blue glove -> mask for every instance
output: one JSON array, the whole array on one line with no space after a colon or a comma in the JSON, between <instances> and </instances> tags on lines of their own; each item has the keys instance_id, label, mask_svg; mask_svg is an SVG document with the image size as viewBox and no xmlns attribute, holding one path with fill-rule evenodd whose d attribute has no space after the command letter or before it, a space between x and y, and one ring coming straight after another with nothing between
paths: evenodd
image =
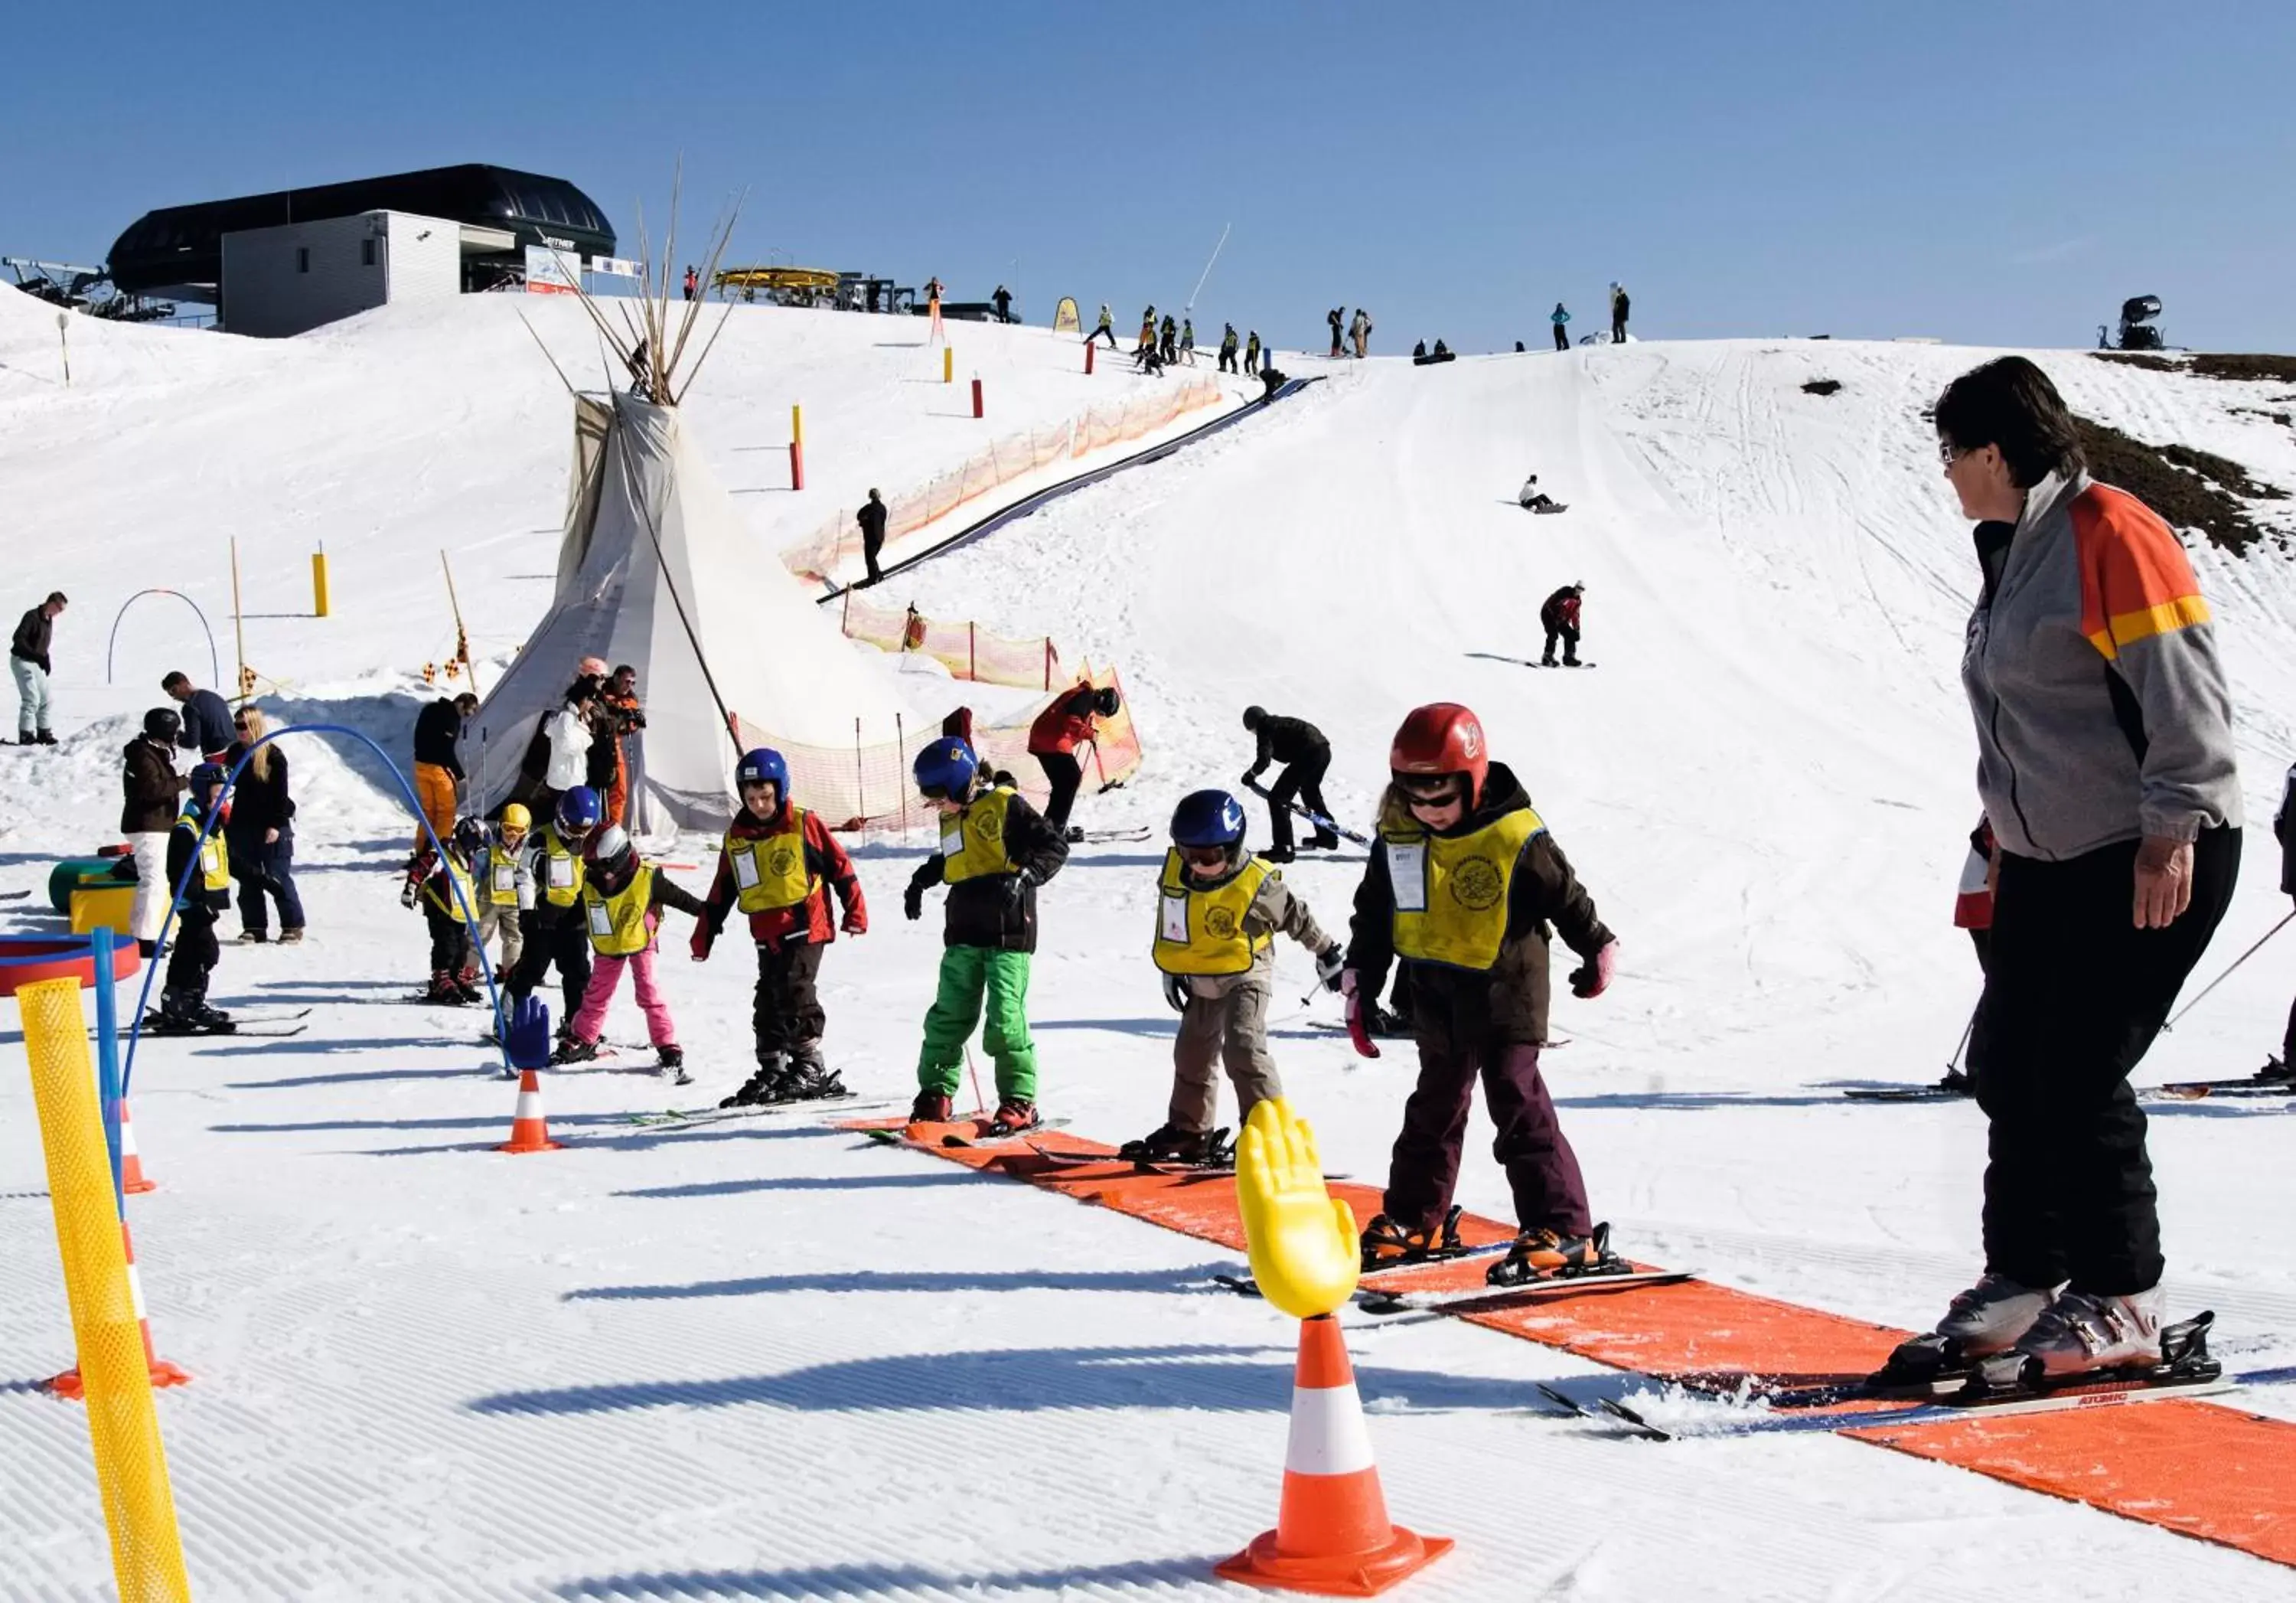
<instances>
[{"instance_id":1,"label":"blue glove","mask_svg":"<svg viewBox=\"0 0 2296 1603\"><path fill-rule=\"evenodd\" d=\"M540 1069L548 1065L552 1051L551 1019L548 1007L541 999L529 995L516 1004L506 1041L507 1056L512 1066L520 1070Z\"/></svg>"}]
</instances>

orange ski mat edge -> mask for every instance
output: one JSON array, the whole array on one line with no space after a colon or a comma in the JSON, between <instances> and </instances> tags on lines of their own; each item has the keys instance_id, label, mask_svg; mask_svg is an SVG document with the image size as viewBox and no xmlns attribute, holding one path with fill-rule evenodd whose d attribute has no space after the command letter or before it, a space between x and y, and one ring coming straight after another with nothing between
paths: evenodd
<instances>
[{"instance_id":1,"label":"orange ski mat edge","mask_svg":"<svg viewBox=\"0 0 2296 1603\"><path fill-rule=\"evenodd\" d=\"M2296 1566L2296 1426L2196 1400L1889 1428L1844 1426L1841 1434ZM1869 1372L1904 1332L1698 1280L1461 1314L1460 1319L1620 1369L1712 1384L1735 1375L1817 1380ZM1085 1172L1044 1163L1026 1143L915 1149L984 1171L993 1171L1241 1252L1246 1245L1230 1176ZM1462 1260L1381 1278L1395 1289L1453 1289L1480 1283L1487 1260ZM1114 1155L1111 1147L1050 1130L1031 1139L1048 1151ZM1379 1207L1380 1192L1359 1184L1332 1184L1362 1224ZM1513 1233L1503 1223L1464 1215L1460 1233L1469 1243L1501 1240ZM901 1128L898 1122L851 1121L842 1130Z\"/></svg>"}]
</instances>

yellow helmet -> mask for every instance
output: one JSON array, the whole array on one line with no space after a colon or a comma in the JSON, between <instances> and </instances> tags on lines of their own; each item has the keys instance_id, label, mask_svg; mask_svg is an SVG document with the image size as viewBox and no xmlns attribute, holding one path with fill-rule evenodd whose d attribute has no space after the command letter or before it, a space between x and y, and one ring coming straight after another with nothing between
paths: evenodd
<instances>
[{"instance_id":1,"label":"yellow helmet","mask_svg":"<svg viewBox=\"0 0 2296 1603\"><path fill-rule=\"evenodd\" d=\"M531 816L529 809L523 804L512 802L504 808L500 819L501 826L506 829L529 830L531 826Z\"/></svg>"}]
</instances>

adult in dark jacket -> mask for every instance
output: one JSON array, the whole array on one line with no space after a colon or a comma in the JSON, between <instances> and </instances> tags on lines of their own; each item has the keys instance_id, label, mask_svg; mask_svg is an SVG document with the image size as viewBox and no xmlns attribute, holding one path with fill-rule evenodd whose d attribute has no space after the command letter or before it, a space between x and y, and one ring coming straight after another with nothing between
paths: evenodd
<instances>
[{"instance_id":1,"label":"adult in dark jacket","mask_svg":"<svg viewBox=\"0 0 2296 1603\"><path fill-rule=\"evenodd\" d=\"M998 322L1004 324L1009 324L1013 321L1011 310L1013 298L1011 292L1000 284L991 296Z\"/></svg>"},{"instance_id":2,"label":"adult in dark jacket","mask_svg":"<svg viewBox=\"0 0 2296 1603\"><path fill-rule=\"evenodd\" d=\"M67 609L67 597L61 592L52 592L41 605L29 610L19 622L11 643L11 670L20 695L19 744L56 745L52 728L52 702L49 689L53 621Z\"/></svg>"},{"instance_id":3,"label":"adult in dark jacket","mask_svg":"<svg viewBox=\"0 0 2296 1603\"><path fill-rule=\"evenodd\" d=\"M207 762L218 763L235 738L230 708L223 697L212 690L195 687L187 675L176 670L163 678L162 690L179 703L183 728L177 740L180 747L195 752Z\"/></svg>"},{"instance_id":4,"label":"adult in dark jacket","mask_svg":"<svg viewBox=\"0 0 2296 1603\"><path fill-rule=\"evenodd\" d=\"M911 921L922 917L924 892L934 884L947 885L944 944L936 999L925 1019L914 1121L946 1121L963 1075L965 1048L987 1006L983 1045L993 1059L999 1101L994 1123L1010 1131L1037 1125L1037 1063L1027 1016L1027 992L1037 936L1037 888L1065 865L1068 843L1009 785L991 781L965 742L945 736L925 748L913 765L920 793L940 818L942 849L920 864L904 894L904 912Z\"/></svg>"},{"instance_id":5,"label":"adult in dark jacket","mask_svg":"<svg viewBox=\"0 0 2296 1603\"><path fill-rule=\"evenodd\" d=\"M1899 1348L1896 1367L1927 1374L1956 1360L2003 1355L2002 1368L2053 1377L2158 1362L2166 1307L2157 1201L2143 1112L2128 1082L2229 904L2242 848L2243 802L2228 689L2209 608L2177 531L2133 497L2089 480L2074 420L2046 374L2029 359L2010 356L1972 368L1947 386L1933 412L1945 473L1974 530L1980 587L1961 657L1979 757L1977 785L1996 842L1989 963L1967 1058L1989 1130L1982 1214L1984 1270L1930 1334Z\"/></svg>"},{"instance_id":6,"label":"adult in dark jacket","mask_svg":"<svg viewBox=\"0 0 2296 1603\"><path fill-rule=\"evenodd\" d=\"M1623 344L1628 340L1627 329L1630 308L1630 299L1623 285L1614 282L1610 287L1612 342Z\"/></svg>"},{"instance_id":7,"label":"adult in dark jacket","mask_svg":"<svg viewBox=\"0 0 2296 1603\"><path fill-rule=\"evenodd\" d=\"M865 583L874 586L882 579L878 559L884 539L889 510L882 500L879 489L873 487L868 491L867 499L855 516L862 533L866 574Z\"/></svg>"},{"instance_id":8,"label":"adult in dark jacket","mask_svg":"<svg viewBox=\"0 0 2296 1603\"><path fill-rule=\"evenodd\" d=\"M1546 635L1541 666L1556 666L1555 649L1559 641L1562 646L1562 666L1579 666L1578 649L1580 638L1580 614L1585 586L1578 582L1560 588L1550 595L1541 605L1538 619Z\"/></svg>"},{"instance_id":9,"label":"adult in dark jacket","mask_svg":"<svg viewBox=\"0 0 2296 1603\"><path fill-rule=\"evenodd\" d=\"M266 898L277 904L283 944L302 941L306 917L292 877L294 804L290 793L288 759L276 743L256 746L268 730L263 713L250 704L235 716L237 739L226 753L224 767L233 769L252 747L254 751L234 789L233 806L226 826L234 876L239 883L238 903L242 924L242 943L260 943L268 939Z\"/></svg>"},{"instance_id":10,"label":"adult in dark jacket","mask_svg":"<svg viewBox=\"0 0 2296 1603\"><path fill-rule=\"evenodd\" d=\"M1421 1071L1395 1145L1382 1212L1364 1234L1365 1260L1376 1265L1441 1245L1475 1084L1480 1078L1497 1134L1493 1154L1506 1169L1521 1232L1511 1254L1488 1278L1503 1285L1608 1263L1590 1213L1584 1181L1538 1068L1548 1030L1550 937L1556 933L1583 960L1571 977L1573 994L1590 999L1604 991L1615 970L1617 943L1509 768L1489 761L1481 725L1465 707L1439 703L1414 711L1398 731L1390 756L1392 781L1382 807L1379 840L1357 893L1343 988L1357 1051L1374 1056L1362 1015L1398 957L1408 966Z\"/></svg>"},{"instance_id":11,"label":"adult in dark jacket","mask_svg":"<svg viewBox=\"0 0 2296 1603\"><path fill-rule=\"evenodd\" d=\"M1242 726L1257 736L1255 760L1242 779L1247 788L1259 790L1259 777L1272 762L1283 765L1274 784L1262 792L1269 806L1271 845L1261 856L1271 862L1291 862L1294 858L1292 803L1296 800L1325 819L1332 814L1319 786L1332 760L1329 742L1318 728L1302 719L1275 715L1256 705L1244 709ZM1317 823L1307 847L1315 851L1338 848L1341 838L1325 824Z\"/></svg>"},{"instance_id":12,"label":"adult in dark jacket","mask_svg":"<svg viewBox=\"0 0 2296 1603\"><path fill-rule=\"evenodd\" d=\"M422 812L441 843L452 833L457 813L459 787L467 777L459 757L459 744L465 719L475 714L480 705L477 695L466 692L451 698L440 697L423 707L417 716L413 738L415 786ZM419 857L428 847L428 838L418 834L414 851Z\"/></svg>"},{"instance_id":13,"label":"adult in dark jacket","mask_svg":"<svg viewBox=\"0 0 2296 1603\"><path fill-rule=\"evenodd\" d=\"M119 828L132 847L136 875L136 891L131 919L133 933L147 959L154 955L172 888L165 880L168 834L180 811L186 781L174 763L181 721L176 708L155 708L146 712L142 733L124 747L123 808Z\"/></svg>"},{"instance_id":14,"label":"adult in dark jacket","mask_svg":"<svg viewBox=\"0 0 2296 1603\"><path fill-rule=\"evenodd\" d=\"M1114 716L1120 703L1113 686L1095 687L1086 680L1048 705L1031 724L1028 749L1044 770L1051 792L1043 818L1054 830L1066 833L1072 807L1081 784L1081 762L1076 752L1096 738L1095 719Z\"/></svg>"}]
</instances>

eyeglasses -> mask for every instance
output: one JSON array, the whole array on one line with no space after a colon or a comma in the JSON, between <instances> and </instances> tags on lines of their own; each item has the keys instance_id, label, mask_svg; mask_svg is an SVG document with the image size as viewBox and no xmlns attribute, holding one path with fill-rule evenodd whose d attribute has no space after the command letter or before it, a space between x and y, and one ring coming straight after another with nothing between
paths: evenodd
<instances>
[{"instance_id":1,"label":"eyeglasses","mask_svg":"<svg viewBox=\"0 0 2296 1603\"><path fill-rule=\"evenodd\" d=\"M1943 465L1948 468L1953 466L1960 458L1977 448L1960 448L1948 440L1940 439L1939 442L1939 456Z\"/></svg>"}]
</instances>

